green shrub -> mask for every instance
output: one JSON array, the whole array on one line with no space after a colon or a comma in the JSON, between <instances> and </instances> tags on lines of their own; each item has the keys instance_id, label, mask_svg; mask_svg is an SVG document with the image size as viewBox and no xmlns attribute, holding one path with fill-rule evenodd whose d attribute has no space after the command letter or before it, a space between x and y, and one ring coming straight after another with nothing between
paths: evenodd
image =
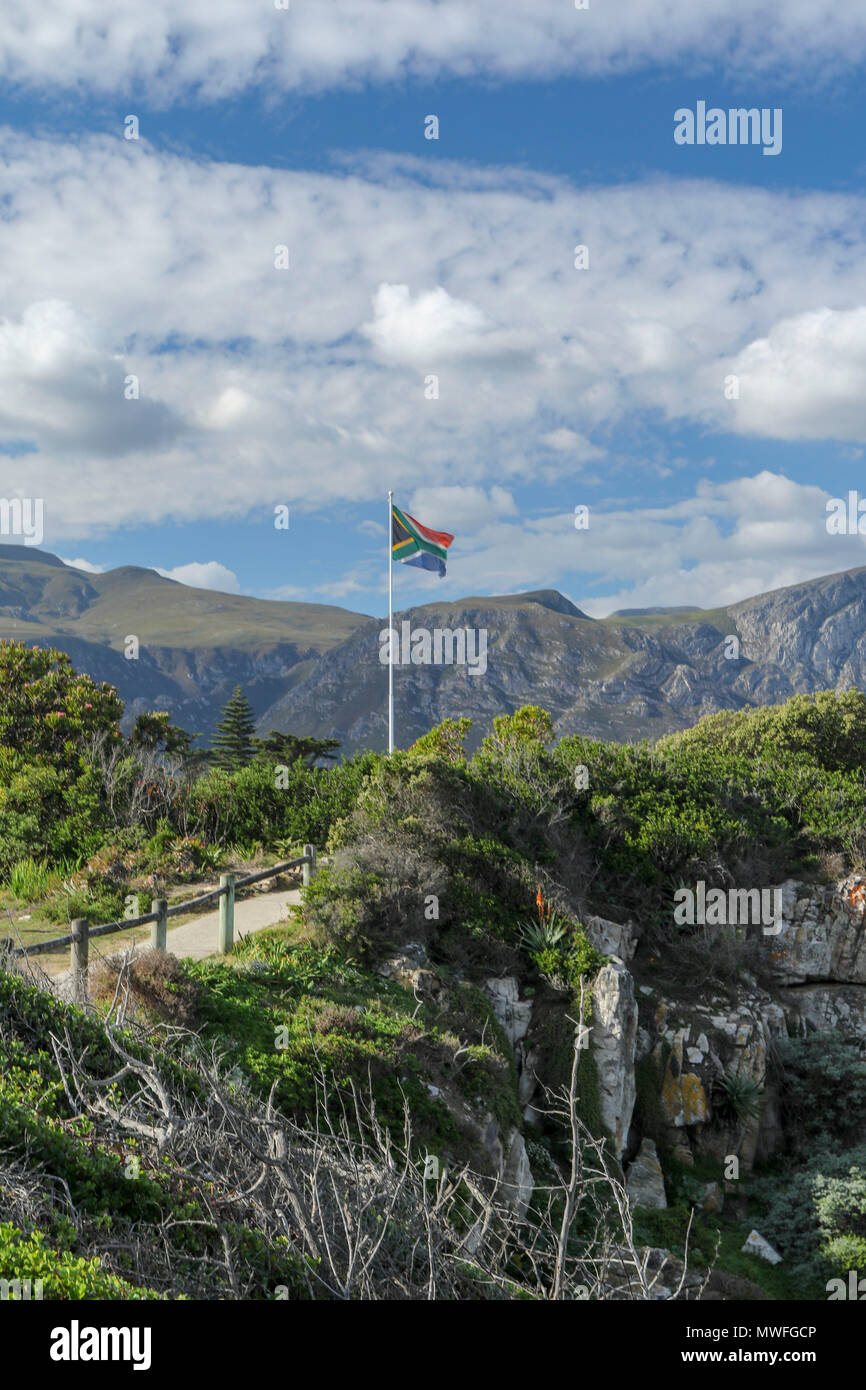
<instances>
[{"instance_id":1,"label":"green shrub","mask_svg":"<svg viewBox=\"0 0 866 1390\"><path fill-rule=\"evenodd\" d=\"M101 884L91 885L83 878L73 875L62 884L45 903L45 914L52 922L67 923L82 917L95 926L121 920L124 915L124 895L120 889Z\"/></svg>"},{"instance_id":2,"label":"green shrub","mask_svg":"<svg viewBox=\"0 0 866 1390\"><path fill-rule=\"evenodd\" d=\"M51 867L44 861L36 861L31 856L14 864L9 872L7 883L8 888L16 898L29 904L39 901L45 895L52 880L53 874Z\"/></svg>"},{"instance_id":3,"label":"green shrub","mask_svg":"<svg viewBox=\"0 0 866 1390\"><path fill-rule=\"evenodd\" d=\"M66 1250L59 1251L47 1245L44 1233L38 1231L25 1233L8 1223L0 1223L0 1280L31 1280L30 1298L34 1297L33 1284L41 1281L41 1298L53 1300L153 1300L161 1296L153 1291L134 1286L125 1281L104 1271L98 1257L87 1258L75 1255Z\"/></svg>"},{"instance_id":4,"label":"green shrub","mask_svg":"<svg viewBox=\"0 0 866 1390\"><path fill-rule=\"evenodd\" d=\"M778 1061L783 1120L791 1149L796 1153L808 1154L824 1135L831 1134L840 1149L858 1143L866 1129L866 1073L856 1043L842 1041L827 1035L811 1034L806 1037L783 1040L778 1046Z\"/></svg>"},{"instance_id":5,"label":"green shrub","mask_svg":"<svg viewBox=\"0 0 866 1390\"><path fill-rule=\"evenodd\" d=\"M762 1208L761 1231L783 1256L795 1276L808 1285L823 1285L831 1277L846 1277L849 1270L863 1267L853 1259L861 1259L866 1240L866 1150L863 1146L840 1152L830 1148L826 1138L802 1169L757 1179L751 1193Z\"/></svg>"}]
</instances>

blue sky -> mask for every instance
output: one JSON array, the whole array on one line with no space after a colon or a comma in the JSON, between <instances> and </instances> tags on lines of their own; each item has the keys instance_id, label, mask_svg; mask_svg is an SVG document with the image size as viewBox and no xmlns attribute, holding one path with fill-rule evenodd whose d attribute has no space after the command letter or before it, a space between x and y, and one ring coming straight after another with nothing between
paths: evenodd
<instances>
[{"instance_id":1,"label":"blue sky","mask_svg":"<svg viewBox=\"0 0 866 1390\"><path fill-rule=\"evenodd\" d=\"M293 0L289 10L234 0L157 0L149 7L66 0L45 13L11 9L0 20L5 95L0 102L0 443L4 495L45 498L45 548L87 566L150 565L187 582L263 596L319 600L379 614L384 604L385 490L426 524L456 533L445 581L403 566L395 575L397 602L555 586L597 616L620 606L723 602L864 562L863 537L827 535L826 500L866 486L866 201L864 194L866 0L845 6L673 0L618 0L579 14L559 1ZM783 111L782 152L767 157L758 145L676 145L674 112L699 104ZM291 507L290 530L273 529L276 505ZM589 531L574 529L574 507L590 506ZM123 138L127 115L138 117L139 139ZM439 139L423 136L429 114L439 118ZM589 267L575 268L575 246L588 247ZM273 263L285 244L290 267Z\"/></svg>"}]
</instances>

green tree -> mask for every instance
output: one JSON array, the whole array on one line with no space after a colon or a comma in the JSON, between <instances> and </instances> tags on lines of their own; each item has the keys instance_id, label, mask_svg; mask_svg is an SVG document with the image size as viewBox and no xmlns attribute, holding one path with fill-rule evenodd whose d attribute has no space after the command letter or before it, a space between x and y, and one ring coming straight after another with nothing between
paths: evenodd
<instances>
[{"instance_id":1,"label":"green tree","mask_svg":"<svg viewBox=\"0 0 866 1390\"><path fill-rule=\"evenodd\" d=\"M453 763L466 763L467 759L464 744L472 726L472 719L462 716L458 719L446 718L416 741L408 751L414 755L438 755Z\"/></svg>"},{"instance_id":2,"label":"green tree","mask_svg":"<svg viewBox=\"0 0 866 1390\"><path fill-rule=\"evenodd\" d=\"M241 685L236 685L224 710L211 745L211 757L216 766L229 770L235 770L251 762L255 752L254 734L255 724L254 712L243 692Z\"/></svg>"},{"instance_id":3,"label":"green tree","mask_svg":"<svg viewBox=\"0 0 866 1390\"><path fill-rule=\"evenodd\" d=\"M132 749L145 749L185 758L190 756L192 741L200 735L192 735L181 727L171 725L169 712L165 711L151 711L139 715L129 737L129 744Z\"/></svg>"},{"instance_id":4,"label":"green tree","mask_svg":"<svg viewBox=\"0 0 866 1390\"><path fill-rule=\"evenodd\" d=\"M266 739L254 738L253 742L257 759L287 764L300 760L308 767L312 767L320 760L334 760L340 744L337 739L321 739L293 735L272 730Z\"/></svg>"},{"instance_id":5,"label":"green tree","mask_svg":"<svg viewBox=\"0 0 866 1390\"><path fill-rule=\"evenodd\" d=\"M119 741L122 737L119 726L124 707L115 689L106 682L96 683L89 676L75 673L68 655L56 649L33 647L15 641L1 641L0 646L0 746L11 749L31 761L49 758L55 767L77 766L79 756L95 735Z\"/></svg>"},{"instance_id":6,"label":"green tree","mask_svg":"<svg viewBox=\"0 0 866 1390\"><path fill-rule=\"evenodd\" d=\"M483 747L499 754L509 750L524 749L540 750L554 742L555 734L552 717L548 712L536 706L526 705L517 710L513 714L497 716L493 721L494 732L483 740Z\"/></svg>"}]
</instances>

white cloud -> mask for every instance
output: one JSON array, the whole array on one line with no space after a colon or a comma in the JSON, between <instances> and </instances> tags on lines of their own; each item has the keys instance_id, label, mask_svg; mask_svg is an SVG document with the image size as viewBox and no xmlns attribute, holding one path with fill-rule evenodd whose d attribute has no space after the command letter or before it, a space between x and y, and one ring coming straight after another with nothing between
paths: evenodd
<instances>
[{"instance_id":1,"label":"white cloud","mask_svg":"<svg viewBox=\"0 0 866 1390\"><path fill-rule=\"evenodd\" d=\"M487 490L476 486L445 485L420 487L412 495L407 510L424 524L435 530L469 531L502 517L516 516L518 510L514 498L508 490L496 485Z\"/></svg>"},{"instance_id":2,"label":"white cloud","mask_svg":"<svg viewBox=\"0 0 866 1390\"><path fill-rule=\"evenodd\" d=\"M754 0L639 0L595 4L580 12L567 0L407 0L294 0L289 9L278 11L273 3L242 4L235 0L148 0L148 4L117 4L115 0L55 0L51 7L8 5L0 9L0 49L4 84L116 93L143 91L151 101L168 101L180 95L214 101L255 85L270 95L291 89L314 90L345 83L394 81L412 74L428 81L447 76L539 77L570 73L596 75L682 61L698 72L719 61L739 76L807 74L811 82L861 64L866 54L866 7L863 0L768 0L758 12Z\"/></svg>"},{"instance_id":3,"label":"white cloud","mask_svg":"<svg viewBox=\"0 0 866 1390\"><path fill-rule=\"evenodd\" d=\"M192 562L168 570L156 567L156 572L164 577L190 587L235 594L240 592L240 586L236 574L218 561Z\"/></svg>"},{"instance_id":4,"label":"white cloud","mask_svg":"<svg viewBox=\"0 0 866 1390\"><path fill-rule=\"evenodd\" d=\"M739 396L733 405L737 429L785 439L837 437L866 439L866 306L846 310L820 309L783 319L772 326L768 335L749 343L731 364L731 372L739 377Z\"/></svg>"},{"instance_id":5,"label":"white cloud","mask_svg":"<svg viewBox=\"0 0 866 1390\"><path fill-rule=\"evenodd\" d=\"M4 436L36 447L8 462L9 488L45 498L46 545L126 527L260 514L269 526L277 502L302 510L381 498L385 478L407 498L426 487L477 489L489 508L492 487L511 495L522 482L576 477L584 463L603 455L608 431L645 416L702 422L723 430L813 438L820 429L866 444L857 394L861 377L866 296L866 199L855 195L799 194L668 180L578 190L567 181L502 171L368 158L364 171L336 175L196 162L101 136L66 144L0 131L7 215L0 221L0 263L4 268L0 330L0 420ZM740 402L724 400L724 379L734 363L744 371ZM595 248L589 272L572 269L576 238ZM292 270L274 269L274 245L290 243ZM140 380L140 400L125 400L124 383L132 373ZM440 375L439 399L424 398L427 372Z\"/></svg>"},{"instance_id":6,"label":"white cloud","mask_svg":"<svg viewBox=\"0 0 866 1390\"><path fill-rule=\"evenodd\" d=\"M164 403L149 396L135 398L136 387L120 356L98 341L100 334L68 303L52 299L28 304L17 321L0 319L0 427L38 438L41 444L61 452L83 448L100 455L117 455L142 446L163 444L177 433L178 423Z\"/></svg>"},{"instance_id":7,"label":"white cloud","mask_svg":"<svg viewBox=\"0 0 866 1390\"><path fill-rule=\"evenodd\" d=\"M95 564L83 558L69 559L61 556L60 558L64 564L87 573L100 574L105 572L106 567L101 565Z\"/></svg>"},{"instance_id":8,"label":"white cloud","mask_svg":"<svg viewBox=\"0 0 866 1390\"><path fill-rule=\"evenodd\" d=\"M311 602L310 590L302 586L288 585L282 585L262 593L261 597L274 601L296 601Z\"/></svg>"},{"instance_id":9,"label":"white cloud","mask_svg":"<svg viewBox=\"0 0 866 1390\"><path fill-rule=\"evenodd\" d=\"M724 606L752 595L866 563L866 536L829 536L826 527L828 494L821 487L799 484L780 474L766 472L718 484L701 479L690 496L671 504L648 507L637 502L591 508L589 530L575 530L573 512L515 520L504 519L461 532L452 548L448 575L428 598L454 597L481 592L510 592L539 587L559 587L589 615L600 618L619 608L661 605Z\"/></svg>"},{"instance_id":10,"label":"white cloud","mask_svg":"<svg viewBox=\"0 0 866 1390\"><path fill-rule=\"evenodd\" d=\"M523 357L530 346L528 342L521 343L515 334L499 331L476 305L453 297L441 286L412 298L409 285L381 284L373 299L374 317L371 323L363 325L362 332L371 341L379 356L389 362L423 364L431 370L445 362L472 359L486 360L493 364Z\"/></svg>"},{"instance_id":11,"label":"white cloud","mask_svg":"<svg viewBox=\"0 0 866 1390\"><path fill-rule=\"evenodd\" d=\"M605 451L594 445L583 436L574 430L566 427L561 427L555 430L544 433L539 436L539 443L547 448L556 452L572 455L576 462L582 462L600 458L604 456Z\"/></svg>"}]
</instances>

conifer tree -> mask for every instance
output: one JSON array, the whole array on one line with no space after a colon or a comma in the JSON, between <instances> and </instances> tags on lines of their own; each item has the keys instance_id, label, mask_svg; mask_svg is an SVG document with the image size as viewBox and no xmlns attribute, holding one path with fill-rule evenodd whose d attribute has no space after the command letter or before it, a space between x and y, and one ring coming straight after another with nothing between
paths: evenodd
<instances>
[{"instance_id":1,"label":"conifer tree","mask_svg":"<svg viewBox=\"0 0 866 1390\"><path fill-rule=\"evenodd\" d=\"M236 685L224 710L211 744L211 759L215 765L231 772L251 761L255 750L253 739L255 724L254 712L246 698L240 685Z\"/></svg>"}]
</instances>

